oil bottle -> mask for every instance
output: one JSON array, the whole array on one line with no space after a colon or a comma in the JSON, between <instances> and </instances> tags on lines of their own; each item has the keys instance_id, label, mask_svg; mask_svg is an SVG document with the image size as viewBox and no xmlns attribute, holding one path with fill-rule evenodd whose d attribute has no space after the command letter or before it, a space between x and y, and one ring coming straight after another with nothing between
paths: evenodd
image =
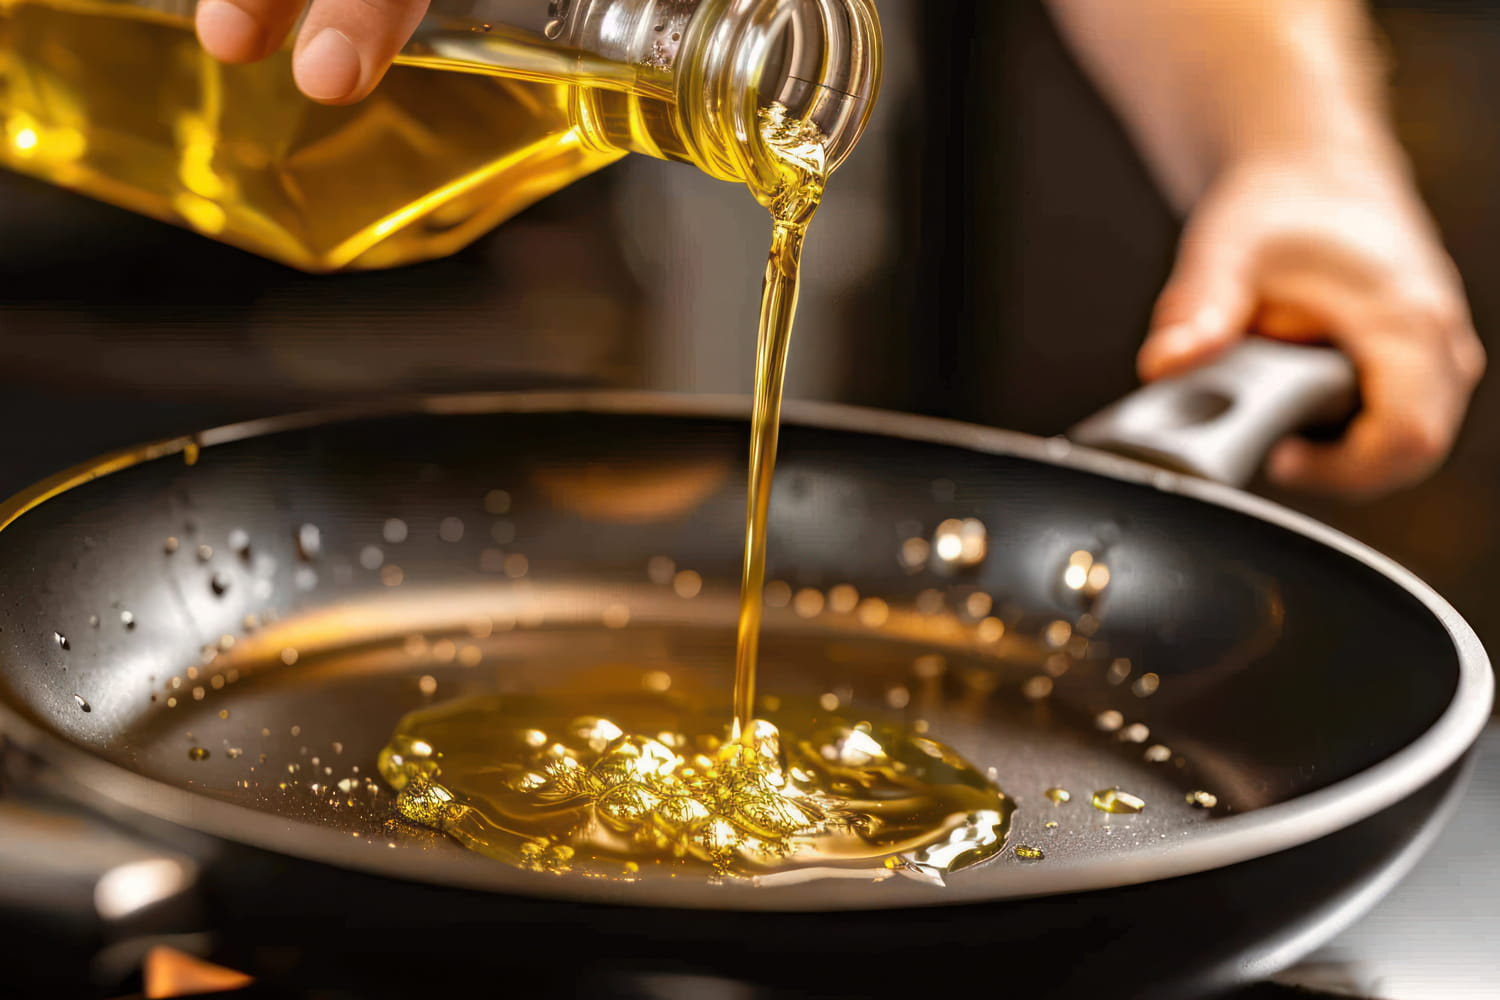
<instances>
[{"instance_id":1,"label":"oil bottle","mask_svg":"<svg viewBox=\"0 0 1500 1000\"><path fill-rule=\"evenodd\" d=\"M864 128L878 85L881 49L872 0L437 0L377 92L356 106L326 107L303 98L292 84L289 49L259 64L227 67L200 49L192 30L193 0L0 0L0 164L308 271L385 268L450 254L528 205L631 152L689 163L720 179L745 183L765 202L776 184L776 164L760 144L759 115L774 103L822 130L831 166L847 156Z\"/></svg>"}]
</instances>

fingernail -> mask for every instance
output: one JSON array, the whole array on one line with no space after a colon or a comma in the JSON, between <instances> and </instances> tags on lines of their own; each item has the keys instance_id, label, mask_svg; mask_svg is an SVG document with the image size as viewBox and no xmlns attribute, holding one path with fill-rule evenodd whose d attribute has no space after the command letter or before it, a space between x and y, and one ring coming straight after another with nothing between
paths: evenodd
<instances>
[{"instance_id":1,"label":"fingernail","mask_svg":"<svg viewBox=\"0 0 1500 1000\"><path fill-rule=\"evenodd\" d=\"M244 10L229 0L204 0L197 9L195 23L199 39L209 52L219 58L236 60L251 59L263 54L266 41L265 31L257 20Z\"/></svg>"},{"instance_id":2,"label":"fingernail","mask_svg":"<svg viewBox=\"0 0 1500 1000\"><path fill-rule=\"evenodd\" d=\"M1144 376L1151 377L1169 365L1172 361L1191 350L1194 342L1200 335L1191 324L1179 323L1159 329L1150 338L1143 350L1140 359L1140 369Z\"/></svg>"},{"instance_id":3,"label":"fingernail","mask_svg":"<svg viewBox=\"0 0 1500 1000\"><path fill-rule=\"evenodd\" d=\"M360 80L361 68L359 53L346 35L334 28L323 28L297 55L293 67L295 81L302 92L313 99L328 101L344 99L353 93Z\"/></svg>"},{"instance_id":4,"label":"fingernail","mask_svg":"<svg viewBox=\"0 0 1500 1000\"><path fill-rule=\"evenodd\" d=\"M1221 309L1215 306L1207 306L1198 312L1189 325L1194 329L1196 337L1208 339L1220 334L1227 321L1227 314Z\"/></svg>"}]
</instances>

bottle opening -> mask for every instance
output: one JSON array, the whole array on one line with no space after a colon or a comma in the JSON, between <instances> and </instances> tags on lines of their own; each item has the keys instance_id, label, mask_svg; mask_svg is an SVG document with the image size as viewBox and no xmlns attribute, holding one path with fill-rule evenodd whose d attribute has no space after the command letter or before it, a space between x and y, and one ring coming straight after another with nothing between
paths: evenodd
<instances>
[{"instance_id":1,"label":"bottle opening","mask_svg":"<svg viewBox=\"0 0 1500 1000\"><path fill-rule=\"evenodd\" d=\"M880 52L879 23L872 6L862 0L798 0L779 5L759 79L755 86L762 107L773 102L782 104L792 116L814 123L828 138L828 163L836 168L854 148L872 111L879 84Z\"/></svg>"},{"instance_id":2,"label":"bottle opening","mask_svg":"<svg viewBox=\"0 0 1500 1000\"><path fill-rule=\"evenodd\" d=\"M694 16L684 48L693 54L676 77L677 102L693 161L715 176L746 181L757 192L773 191L779 181L774 159L764 147L760 134L760 113L770 105L780 103L789 117L813 123L826 138L826 163L835 169L853 149L866 125L878 91L881 61L881 37L873 0L707 0Z\"/></svg>"}]
</instances>

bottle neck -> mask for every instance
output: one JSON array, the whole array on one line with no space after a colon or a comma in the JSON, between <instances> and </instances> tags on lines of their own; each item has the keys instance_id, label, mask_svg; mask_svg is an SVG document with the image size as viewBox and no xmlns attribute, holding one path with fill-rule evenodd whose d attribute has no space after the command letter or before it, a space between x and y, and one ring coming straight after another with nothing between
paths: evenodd
<instances>
[{"instance_id":1,"label":"bottle neck","mask_svg":"<svg viewBox=\"0 0 1500 1000\"><path fill-rule=\"evenodd\" d=\"M810 122L826 137L826 161L832 170L850 153L864 130L878 90L881 61L880 29L873 0L550 0L547 34L573 51L629 70L633 82L626 89L638 100L629 111L618 108L618 98L599 95L580 104L587 131L605 144L691 162L715 177L747 183L763 201L779 186L781 170L760 136L761 111L779 103L790 118ZM663 134L661 117L638 103L654 97L670 105L670 136Z\"/></svg>"},{"instance_id":2,"label":"bottle neck","mask_svg":"<svg viewBox=\"0 0 1500 1000\"><path fill-rule=\"evenodd\" d=\"M843 162L861 137L878 93L882 52L879 24L872 0L700 0L685 37L674 86L682 134L696 161L710 173L747 182L762 201L772 196L781 183L780 159L771 155L761 137L761 112L774 103L783 106L787 118L811 123L825 138L825 158L830 172Z\"/></svg>"}]
</instances>

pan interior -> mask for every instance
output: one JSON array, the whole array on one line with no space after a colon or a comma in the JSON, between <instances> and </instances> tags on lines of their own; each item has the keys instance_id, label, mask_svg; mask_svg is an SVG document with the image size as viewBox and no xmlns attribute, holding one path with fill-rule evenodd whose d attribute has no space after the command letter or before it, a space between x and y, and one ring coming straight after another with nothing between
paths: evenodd
<instances>
[{"instance_id":1,"label":"pan interior","mask_svg":"<svg viewBox=\"0 0 1500 1000\"><path fill-rule=\"evenodd\" d=\"M395 822L374 759L402 714L418 706L471 693L642 689L669 677L673 691L705 700L729 695L745 437L738 421L648 415L548 412L418 415L315 426L209 447L191 467L176 457L150 461L61 493L0 532L0 564L10 567L0 619L0 694L31 723L154 780L282 818L288 848L306 825L347 832L349 859L414 875L476 860L429 832ZM1108 854L1167 850L1175 840L1337 782L1391 755L1430 727L1454 694L1458 667L1452 641L1414 597L1366 566L1280 527L1207 504L1031 459L861 433L788 426L775 489L763 693L834 699L850 713L917 721L982 767L1019 803L1010 844L1041 847L1046 860L1028 863L1011 852L960 878L1001 885L1017 865L1067 866ZM1146 801L1143 813L1114 816L1090 807L1091 793L1115 786ZM942 534L981 525L984 546L945 560ZM1196 809L1184 796L1207 790L1218 805ZM1071 802L1050 802L1047 789L1067 788Z\"/></svg>"}]
</instances>

